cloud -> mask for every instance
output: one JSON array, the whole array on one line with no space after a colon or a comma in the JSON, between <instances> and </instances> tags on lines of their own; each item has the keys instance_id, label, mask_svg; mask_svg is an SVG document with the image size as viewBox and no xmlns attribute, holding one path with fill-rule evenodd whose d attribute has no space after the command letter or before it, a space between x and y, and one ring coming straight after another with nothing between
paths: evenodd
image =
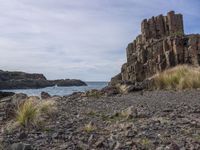
<instances>
[{"instance_id":1,"label":"cloud","mask_svg":"<svg viewBox=\"0 0 200 150\"><path fill-rule=\"evenodd\" d=\"M186 1L188 0L170 0L166 1L160 0L153 0L149 1L139 0L83 0L78 0L74 1L68 0L42 0L38 1L32 0L0 0L0 54L0 68L6 70L19 70L29 72L40 72L45 74L49 79L64 78L79 78L83 80L108 80L120 71L121 65L126 61L125 46L134 39L136 35L140 33L140 21L146 18L173 10L184 14L186 33L199 32L199 2L196 0Z\"/></svg>"}]
</instances>

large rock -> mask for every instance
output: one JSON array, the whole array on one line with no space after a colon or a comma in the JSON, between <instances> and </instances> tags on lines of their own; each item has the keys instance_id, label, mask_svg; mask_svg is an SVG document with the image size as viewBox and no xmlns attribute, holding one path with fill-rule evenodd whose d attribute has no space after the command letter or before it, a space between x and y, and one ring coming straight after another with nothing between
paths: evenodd
<instances>
[{"instance_id":1,"label":"large rock","mask_svg":"<svg viewBox=\"0 0 200 150\"><path fill-rule=\"evenodd\" d=\"M71 79L55 80L47 80L46 77L42 74L32 74L21 72L12 72L4 71L0 70L0 89L23 89L38 88L42 88L52 86L56 86L54 85L61 86L83 86L87 85L86 83L80 80Z\"/></svg>"},{"instance_id":2,"label":"large rock","mask_svg":"<svg viewBox=\"0 0 200 150\"><path fill-rule=\"evenodd\" d=\"M12 96L16 93L10 92L1 92L0 90L0 99L4 98L5 97Z\"/></svg>"},{"instance_id":3,"label":"large rock","mask_svg":"<svg viewBox=\"0 0 200 150\"><path fill-rule=\"evenodd\" d=\"M11 118L14 116L15 112L16 111L18 106L24 102L28 97L26 94L19 93L21 94L16 94L12 96L10 96L0 99L0 120Z\"/></svg>"},{"instance_id":4,"label":"large rock","mask_svg":"<svg viewBox=\"0 0 200 150\"><path fill-rule=\"evenodd\" d=\"M45 92L41 92L41 99L47 99L51 98L51 95L49 93Z\"/></svg>"},{"instance_id":5,"label":"large rock","mask_svg":"<svg viewBox=\"0 0 200 150\"><path fill-rule=\"evenodd\" d=\"M145 81L152 76L158 72L162 71L168 68L181 64L188 64L198 66L200 65L200 34L185 35L183 25L183 18L181 14L176 14L172 11L165 16L160 15L156 17L152 17L151 19L142 21L141 28L142 33L138 36L136 38L133 42L129 43L126 50L127 56L127 62L124 64L122 66L120 74L119 74L111 79L111 85L115 85L119 83L130 83L134 84Z\"/></svg>"}]
</instances>

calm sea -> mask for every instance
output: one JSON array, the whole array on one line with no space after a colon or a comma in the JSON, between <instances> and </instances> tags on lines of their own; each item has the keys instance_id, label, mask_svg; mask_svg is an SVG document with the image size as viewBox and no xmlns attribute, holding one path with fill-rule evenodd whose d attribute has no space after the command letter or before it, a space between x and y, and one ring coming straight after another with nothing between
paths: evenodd
<instances>
[{"instance_id":1,"label":"calm sea","mask_svg":"<svg viewBox=\"0 0 200 150\"><path fill-rule=\"evenodd\" d=\"M19 93L24 93L30 96L40 96L40 93L43 91L49 93L51 95L57 95L62 96L72 94L74 92L82 92L87 91L93 89L101 89L108 85L108 82L86 82L88 86L79 86L63 87L55 87L57 86L43 88L37 89L24 89L8 90L2 90L5 91Z\"/></svg>"}]
</instances>

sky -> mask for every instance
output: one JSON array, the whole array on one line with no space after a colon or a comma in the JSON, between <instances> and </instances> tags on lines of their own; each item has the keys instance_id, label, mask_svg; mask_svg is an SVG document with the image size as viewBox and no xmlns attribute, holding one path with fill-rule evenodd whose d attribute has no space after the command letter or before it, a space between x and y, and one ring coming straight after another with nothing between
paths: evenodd
<instances>
[{"instance_id":1,"label":"sky","mask_svg":"<svg viewBox=\"0 0 200 150\"><path fill-rule=\"evenodd\" d=\"M0 0L0 69L11 71L21 71L33 73L43 73L49 79L58 79L71 78L80 79L86 81L109 81L111 77L120 72L121 66L126 60L126 55L125 50L128 43L132 42L137 35L141 32L140 24L143 19L162 14L166 15L168 11L174 10L177 13L182 13L184 17L185 33L200 33L200 0Z\"/></svg>"}]
</instances>

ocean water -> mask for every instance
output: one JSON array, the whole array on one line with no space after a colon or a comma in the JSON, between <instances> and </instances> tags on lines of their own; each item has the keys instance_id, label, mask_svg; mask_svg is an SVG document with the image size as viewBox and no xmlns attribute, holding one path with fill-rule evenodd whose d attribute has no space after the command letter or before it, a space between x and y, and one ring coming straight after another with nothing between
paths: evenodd
<instances>
[{"instance_id":1,"label":"ocean water","mask_svg":"<svg viewBox=\"0 0 200 150\"><path fill-rule=\"evenodd\" d=\"M51 95L56 95L63 96L72 94L74 92L82 92L87 91L93 89L101 89L108 85L108 82L86 82L88 86L79 86L63 87L58 87L56 86L43 88L37 89L21 89L7 90L3 90L1 91L11 92L20 93L24 93L30 96L40 96L41 92L43 91L49 93Z\"/></svg>"}]
</instances>

